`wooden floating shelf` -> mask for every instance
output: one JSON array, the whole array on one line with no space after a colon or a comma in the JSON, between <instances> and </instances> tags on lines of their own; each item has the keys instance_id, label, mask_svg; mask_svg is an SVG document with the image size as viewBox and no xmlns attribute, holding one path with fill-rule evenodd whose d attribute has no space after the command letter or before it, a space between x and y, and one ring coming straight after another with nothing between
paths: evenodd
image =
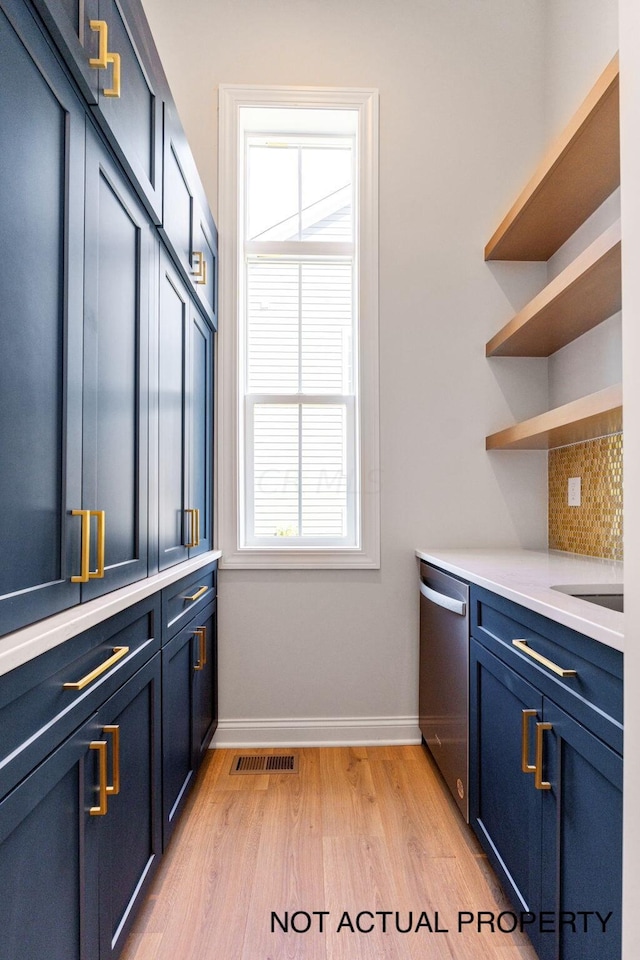
<instances>
[{"instance_id":1,"label":"wooden floating shelf","mask_svg":"<svg viewBox=\"0 0 640 960\"><path fill-rule=\"evenodd\" d=\"M495 433L486 438L486 450L513 449L545 449L566 445L620 432L622 428L622 386L618 384L584 397Z\"/></svg>"},{"instance_id":2,"label":"wooden floating shelf","mask_svg":"<svg viewBox=\"0 0 640 960\"><path fill-rule=\"evenodd\" d=\"M621 309L621 232L619 221L606 231L502 328L486 345L486 357L509 356L547 357L594 327Z\"/></svg>"},{"instance_id":3,"label":"wooden floating shelf","mask_svg":"<svg viewBox=\"0 0 640 960\"><path fill-rule=\"evenodd\" d=\"M617 54L600 77L560 137L551 148L485 248L485 260L547 260L620 184L619 95L619 66Z\"/></svg>"}]
</instances>

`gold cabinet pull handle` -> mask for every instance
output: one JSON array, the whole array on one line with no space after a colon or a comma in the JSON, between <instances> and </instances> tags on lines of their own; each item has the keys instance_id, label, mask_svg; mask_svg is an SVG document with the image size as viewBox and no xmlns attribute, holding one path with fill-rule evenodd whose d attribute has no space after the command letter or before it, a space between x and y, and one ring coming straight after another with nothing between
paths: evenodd
<instances>
[{"instance_id":1,"label":"gold cabinet pull handle","mask_svg":"<svg viewBox=\"0 0 640 960\"><path fill-rule=\"evenodd\" d=\"M543 772L543 747L544 743L543 739L545 731L554 729L550 722L540 722L536 724L536 745L535 768L535 787L539 790L547 790L551 789L551 782L542 780Z\"/></svg>"},{"instance_id":2,"label":"gold cabinet pull handle","mask_svg":"<svg viewBox=\"0 0 640 960\"><path fill-rule=\"evenodd\" d=\"M71 582L76 583L83 583L88 582L90 575L89 565L90 553L90 510L77 509L71 511L71 516L79 516L82 518L81 535L81 571L79 575L75 575L71 577Z\"/></svg>"},{"instance_id":3,"label":"gold cabinet pull handle","mask_svg":"<svg viewBox=\"0 0 640 960\"><path fill-rule=\"evenodd\" d=\"M206 261L204 252L194 250L192 253L192 259L197 262L193 265L197 268L191 272L194 277L196 284L206 284Z\"/></svg>"},{"instance_id":4,"label":"gold cabinet pull handle","mask_svg":"<svg viewBox=\"0 0 640 960\"><path fill-rule=\"evenodd\" d=\"M106 517L105 511L89 511L90 515L97 517L97 570L89 572L89 579L96 578L104 578L105 572L105 539Z\"/></svg>"},{"instance_id":5,"label":"gold cabinet pull handle","mask_svg":"<svg viewBox=\"0 0 640 960\"><path fill-rule=\"evenodd\" d=\"M184 512L189 515L190 521L190 526L189 541L183 545L188 548L191 548L199 546L199 511L195 508L186 508Z\"/></svg>"},{"instance_id":6,"label":"gold cabinet pull handle","mask_svg":"<svg viewBox=\"0 0 640 960\"><path fill-rule=\"evenodd\" d=\"M106 518L105 511L96 511L79 509L70 511L72 516L78 516L82 517L81 540L81 573L71 577L71 582L78 583L85 583L92 579L100 579L105 577L105 538ZM91 517L97 517L97 568L92 572L89 567L90 557L91 523Z\"/></svg>"},{"instance_id":7,"label":"gold cabinet pull handle","mask_svg":"<svg viewBox=\"0 0 640 960\"><path fill-rule=\"evenodd\" d=\"M90 66L96 69L106 69L110 63L112 66L112 88L103 88L103 96L120 98L121 78L121 59L119 54L108 51L108 25L106 21L102 20L90 20L89 25L92 31L99 33L99 44L98 57L90 58L88 62Z\"/></svg>"},{"instance_id":8,"label":"gold cabinet pull handle","mask_svg":"<svg viewBox=\"0 0 640 960\"><path fill-rule=\"evenodd\" d=\"M199 587L195 594L188 596L183 596L182 599L187 600L193 602L197 600L207 592L209 588L206 584L203 586Z\"/></svg>"},{"instance_id":9,"label":"gold cabinet pull handle","mask_svg":"<svg viewBox=\"0 0 640 960\"><path fill-rule=\"evenodd\" d=\"M107 785L106 790L107 795L117 795L120 791L120 729L119 725L108 725L103 727L103 734L110 734L112 737L113 754L112 767L112 785Z\"/></svg>"},{"instance_id":10,"label":"gold cabinet pull handle","mask_svg":"<svg viewBox=\"0 0 640 960\"><path fill-rule=\"evenodd\" d=\"M105 69L107 65L108 47L108 25L106 21L102 20L90 20L89 25L91 30L99 33L99 50L97 58L90 58L88 62L91 67L98 69Z\"/></svg>"},{"instance_id":11,"label":"gold cabinet pull handle","mask_svg":"<svg viewBox=\"0 0 640 960\"><path fill-rule=\"evenodd\" d=\"M107 53L106 62L112 64L112 87L103 89L103 95L107 97L119 98L121 91L121 56L117 53Z\"/></svg>"},{"instance_id":12,"label":"gold cabinet pull handle","mask_svg":"<svg viewBox=\"0 0 640 960\"><path fill-rule=\"evenodd\" d=\"M522 751L521 768L523 773L536 773L536 766L529 763L528 750L528 738L529 720L537 715L536 709L522 709Z\"/></svg>"},{"instance_id":13,"label":"gold cabinet pull handle","mask_svg":"<svg viewBox=\"0 0 640 960\"><path fill-rule=\"evenodd\" d=\"M93 670L78 681L74 682L65 682L62 689L82 690L105 672L112 666L128 654L130 648L127 646L118 646L113 648L113 654L100 665Z\"/></svg>"},{"instance_id":14,"label":"gold cabinet pull handle","mask_svg":"<svg viewBox=\"0 0 640 960\"><path fill-rule=\"evenodd\" d=\"M519 650L550 670L557 675L563 677L568 677L577 676L577 671L573 669L564 669L542 655L528 646L528 641L521 639L513 639L512 644Z\"/></svg>"},{"instance_id":15,"label":"gold cabinet pull handle","mask_svg":"<svg viewBox=\"0 0 640 960\"><path fill-rule=\"evenodd\" d=\"M89 747L92 750L97 750L99 753L99 805L90 807L89 812L91 816L104 816L107 812L107 742L104 740L90 742Z\"/></svg>"},{"instance_id":16,"label":"gold cabinet pull handle","mask_svg":"<svg viewBox=\"0 0 640 960\"><path fill-rule=\"evenodd\" d=\"M194 666L194 671L202 671L206 663L206 628L202 627L197 627L193 632L194 636L198 637L199 643L199 654L197 663Z\"/></svg>"}]
</instances>

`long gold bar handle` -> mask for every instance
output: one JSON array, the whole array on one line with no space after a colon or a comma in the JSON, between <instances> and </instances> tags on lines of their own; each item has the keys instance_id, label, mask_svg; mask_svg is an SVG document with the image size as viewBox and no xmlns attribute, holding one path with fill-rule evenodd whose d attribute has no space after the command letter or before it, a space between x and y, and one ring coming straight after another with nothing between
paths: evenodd
<instances>
[{"instance_id":1,"label":"long gold bar handle","mask_svg":"<svg viewBox=\"0 0 640 960\"><path fill-rule=\"evenodd\" d=\"M193 632L194 636L198 637L199 643L199 654L197 663L193 667L196 672L203 670L206 660L206 653L203 649L203 632L206 628L198 627Z\"/></svg>"},{"instance_id":2,"label":"long gold bar handle","mask_svg":"<svg viewBox=\"0 0 640 960\"><path fill-rule=\"evenodd\" d=\"M182 599L187 600L192 602L197 600L206 593L210 589L207 585L199 587L195 594L188 596L183 596Z\"/></svg>"},{"instance_id":3,"label":"long gold bar handle","mask_svg":"<svg viewBox=\"0 0 640 960\"><path fill-rule=\"evenodd\" d=\"M90 516L95 516L97 519L97 567L95 571L90 571L88 575L88 579L99 578L104 578L105 570L105 536L106 518L105 511L89 511Z\"/></svg>"},{"instance_id":4,"label":"long gold bar handle","mask_svg":"<svg viewBox=\"0 0 640 960\"><path fill-rule=\"evenodd\" d=\"M548 722L540 722L536 724L536 745L535 768L535 787L539 790L547 790L551 789L551 782L542 780L543 772L543 742L544 732L553 729L552 724Z\"/></svg>"},{"instance_id":5,"label":"long gold bar handle","mask_svg":"<svg viewBox=\"0 0 640 960\"><path fill-rule=\"evenodd\" d=\"M62 689L82 690L92 682L108 670L112 666L128 654L130 648L127 646L118 646L113 648L113 655L77 682L65 682Z\"/></svg>"},{"instance_id":6,"label":"long gold bar handle","mask_svg":"<svg viewBox=\"0 0 640 960\"><path fill-rule=\"evenodd\" d=\"M99 805L90 807L89 812L91 816L105 816L107 811L107 742L103 740L99 741L92 741L89 745L89 749L99 751Z\"/></svg>"},{"instance_id":7,"label":"long gold bar handle","mask_svg":"<svg viewBox=\"0 0 640 960\"><path fill-rule=\"evenodd\" d=\"M195 536L196 546L200 546L200 509L195 507Z\"/></svg>"},{"instance_id":8,"label":"long gold bar handle","mask_svg":"<svg viewBox=\"0 0 640 960\"><path fill-rule=\"evenodd\" d=\"M529 720L537 715L536 709L522 709L522 751L521 768L523 773L536 773L536 766L529 763L528 748L528 738Z\"/></svg>"},{"instance_id":9,"label":"long gold bar handle","mask_svg":"<svg viewBox=\"0 0 640 960\"><path fill-rule=\"evenodd\" d=\"M513 639L512 644L519 650L550 670L557 675L563 677L568 677L577 676L577 671L573 669L565 669L559 666L536 651L529 647L526 640L518 639Z\"/></svg>"},{"instance_id":10,"label":"long gold bar handle","mask_svg":"<svg viewBox=\"0 0 640 960\"><path fill-rule=\"evenodd\" d=\"M106 790L107 795L117 795L120 791L120 730L119 725L108 725L103 727L103 733L112 735L113 756L112 767L112 785L107 785Z\"/></svg>"},{"instance_id":11,"label":"long gold bar handle","mask_svg":"<svg viewBox=\"0 0 640 960\"><path fill-rule=\"evenodd\" d=\"M79 509L70 511L72 516L78 516L82 517L81 540L81 574L70 577L72 583L86 583L91 579L104 577L105 569L105 530L106 520L104 511L95 511ZM95 571L90 570L91 516L97 517L97 567Z\"/></svg>"},{"instance_id":12,"label":"long gold bar handle","mask_svg":"<svg viewBox=\"0 0 640 960\"><path fill-rule=\"evenodd\" d=\"M81 537L81 573L71 577L71 583L83 583L88 582L90 575L89 565L90 559L90 521L91 511L79 509L70 511L72 516L78 516L82 517Z\"/></svg>"},{"instance_id":13,"label":"long gold bar handle","mask_svg":"<svg viewBox=\"0 0 640 960\"><path fill-rule=\"evenodd\" d=\"M121 94L121 59L119 54L115 53L108 53L106 59L107 63L112 63L112 87L103 89L103 95L107 97L119 98Z\"/></svg>"},{"instance_id":14,"label":"long gold bar handle","mask_svg":"<svg viewBox=\"0 0 640 960\"><path fill-rule=\"evenodd\" d=\"M207 629L208 628L204 627L199 628L201 637L201 659L203 668L207 663Z\"/></svg>"},{"instance_id":15,"label":"long gold bar handle","mask_svg":"<svg viewBox=\"0 0 640 960\"><path fill-rule=\"evenodd\" d=\"M89 25L91 30L99 33L99 50L97 58L90 58L88 62L91 67L98 69L105 69L107 65L108 47L108 25L106 21L102 20L90 20Z\"/></svg>"},{"instance_id":16,"label":"long gold bar handle","mask_svg":"<svg viewBox=\"0 0 640 960\"><path fill-rule=\"evenodd\" d=\"M188 548L196 547L198 545L195 538L196 530L196 510L193 508L186 508L184 512L190 516L190 526L189 541L183 545Z\"/></svg>"},{"instance_id":17,"label":"long gold bar handle","mask_svg":"<svg viewBox=\"0 0 640 960\"><path fill-rule=\"evenodd\" d=\"M206 261L203 251L192 251L192 259L197 262L193 265L197 268L191 271L196 284L206 284Z\"/></svg>"}]
</instances>

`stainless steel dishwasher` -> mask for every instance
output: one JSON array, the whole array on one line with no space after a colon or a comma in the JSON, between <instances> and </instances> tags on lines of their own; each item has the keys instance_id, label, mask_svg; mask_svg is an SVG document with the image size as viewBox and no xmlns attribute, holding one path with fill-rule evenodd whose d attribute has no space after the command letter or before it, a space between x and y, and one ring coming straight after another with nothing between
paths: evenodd
<instances>
[{"instance_id":1,"label":"stainless steel dishwasher","mask_svg":"<svg viewBox=\"0 0 640 960\"><path fill-rule=\"evenodd\" d=\"M468 776L468 749L469 633L469 588L467 584L421 561L420 566L420 656L419 679L419 724L422 735L466 821L469 817L467 790Z\"/></svg>"}]
</instances>

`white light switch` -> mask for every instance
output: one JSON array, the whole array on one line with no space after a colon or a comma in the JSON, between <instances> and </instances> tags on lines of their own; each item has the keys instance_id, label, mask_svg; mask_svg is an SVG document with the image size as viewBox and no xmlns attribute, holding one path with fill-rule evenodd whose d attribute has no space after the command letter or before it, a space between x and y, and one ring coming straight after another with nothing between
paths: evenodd
<instances>
[{"instance_id":1,"label":"white light switch","mask_svg":"<svg viewBox=\"0 0 640 960\"><path fill-rule=\"evenodd\" d=\"M581 477L568 478L568 497L567 502L569 506L581 506Z\"/></svg>"}]
</instances>

